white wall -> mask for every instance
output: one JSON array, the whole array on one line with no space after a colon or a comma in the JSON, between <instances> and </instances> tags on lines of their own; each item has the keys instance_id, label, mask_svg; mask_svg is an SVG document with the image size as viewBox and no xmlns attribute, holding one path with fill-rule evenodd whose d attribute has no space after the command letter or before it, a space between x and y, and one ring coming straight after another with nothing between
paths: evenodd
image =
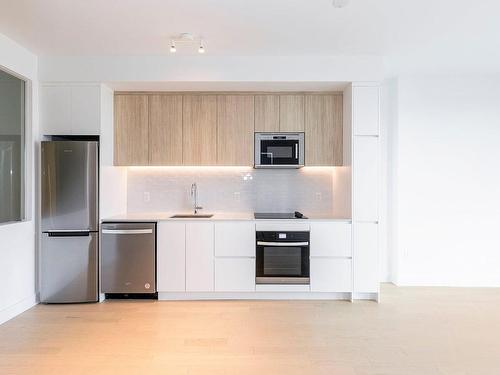
<instances>
[{"instance_id":1,"label":"white wall","mask_svg":"<svg viewBox=\"0 0 500 375\"><path fill-rule=\"evenodd\" d=\"M342 57L296 57L292 56L270 57L243 57L181 56L158 56L78 57L40 57L39 68L40 81L111 82L181 81L202 82L212 81L219 82L275 82L279 81L304 82L323 82L379 81L383 76L383 59L379 57L348 56Z\"/></svg>"},{"instance_id":2,"label":"white wall","mask_svg":"<svg viewBox=\"0 0 500 375\"><path fill-rule=\"evenodd\" d=\"M35 276L35 220L35 195L34 180L36 160L35 144L32 135L38 133L38 98L37 57L11 40L0 34L0 66L31 81L27 89L32 91L32 100L27 105L31 112L27 119L26 142L27 146L27 172L28 176L26 186L28 196L26 204L28 208L28 221L17 223L0 225L0 324L18 314L36 303Z\"/></svg>"},{"instance_id":3,"label":"white wall","mask_svg":"<svg viewBox=\"0 0 500 375\"><path fill-rule=\"evenodd\" d=\"M498 232L500 221L500 113L500 76L462 75L404 75L391 84L392 96L397 96L391 117L398 125L390 131L394 139L389 149L393 174L389 173L391 198L389 211L393 214L389 231L394 235L389 239L392 258L397 269L391 271L394 281L402 285L491 286L500 286L500 239Z\"/></svg>"}]
</instances>

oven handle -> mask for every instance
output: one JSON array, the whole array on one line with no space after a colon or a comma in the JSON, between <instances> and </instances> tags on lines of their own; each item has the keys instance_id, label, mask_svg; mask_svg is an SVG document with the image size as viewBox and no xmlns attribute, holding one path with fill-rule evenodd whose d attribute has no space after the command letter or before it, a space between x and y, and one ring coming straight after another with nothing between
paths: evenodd
<instances>
[{"instance_id":1,"label":"oven handle","mask_svg":"<svg viewBox=\"0 0 500 375\"><path fill-rule=\"evenodd\" d=\"M279 246L283 247L296 246L308 246L309 244L309 242L271 242L257 241L257 245L262 246Z\"/></svg>"},{"instance_id":2,"label":"oven handle","mask_svg":"<svg viewBox=\"0 0 500 375\"><path fill-rule=\"evenodd\" d=\"M295 147L295 158L298 159L298 145L296 142Z\"/></svg>"}]
</instances>

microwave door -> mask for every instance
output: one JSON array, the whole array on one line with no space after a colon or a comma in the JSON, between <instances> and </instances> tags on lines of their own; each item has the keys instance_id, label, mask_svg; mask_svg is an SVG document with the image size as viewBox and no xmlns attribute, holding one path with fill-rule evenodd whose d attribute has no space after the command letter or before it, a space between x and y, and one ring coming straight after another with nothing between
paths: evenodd
<instances>
[{"instance_id":1,"label":"microwave door","mask_svg":"<svg viewBox=\"0 0 500 375\"><path fill-rule=\"evenodd\" d=\"M298 146L299 148L298 140L261 140L261 165L294 165L298 164Z\"/></svg>"}]
</instances>

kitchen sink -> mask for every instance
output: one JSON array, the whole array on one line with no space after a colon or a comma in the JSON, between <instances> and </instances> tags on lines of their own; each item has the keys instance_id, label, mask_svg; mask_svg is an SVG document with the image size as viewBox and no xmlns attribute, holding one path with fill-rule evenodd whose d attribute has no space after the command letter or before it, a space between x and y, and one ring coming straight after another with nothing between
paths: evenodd
<instances>
[{"instance_id":1,"label":"kitchen sink","mask_svg":"<svg viewBox=\"0 0 500 375\"><path fill-rule=\"evenodd\" d=\"M214 215L212 214L177 214L170 217L171 218L210 218Z\"/></svg>"}]
</instances>

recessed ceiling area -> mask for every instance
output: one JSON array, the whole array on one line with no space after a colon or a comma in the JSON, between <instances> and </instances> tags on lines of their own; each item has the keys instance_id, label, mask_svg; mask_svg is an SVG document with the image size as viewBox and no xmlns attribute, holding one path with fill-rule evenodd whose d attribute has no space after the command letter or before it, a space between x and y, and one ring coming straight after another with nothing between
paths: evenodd
<instances>
[{"instance_id":1,"label":"recessed ceiling area","mask_svg":"<svg viewBox=\"0 0 500 375\"><path fill-rule=\"evenodd\" d=\"M481 55L500 58L500 31L497 20L500 4L493 0L487 0L475 3L463 0L408 1L394 0L350 0L348 5L342 8L335 8L330 0L219 0L215 1L197 0L80 0L74 1L52 0L26 0L20 1L0 0L0 32L41 56L105 56L128 55L169 55L170 36L184 32L189 32L202 37L209 55L259 56L346 55L385 55L413 53L418 50L432 51L445 55ZM194 50L175 54L199 54Z\"/></svg>"},{"instance_id":2,"label":"recessed ceiling area","mask_svg":"<svg viewBox=\"0 0 500 375\"><path fill-rule=\"evenodd\" d=\"M111 82L105 83L115 91L215 91L235 91L258 92L281 92L288 91L292 92L307 91L319 91L323 92L342 91L348 84L348 82L222 82Z\"/></svg>"}]
</instances>

